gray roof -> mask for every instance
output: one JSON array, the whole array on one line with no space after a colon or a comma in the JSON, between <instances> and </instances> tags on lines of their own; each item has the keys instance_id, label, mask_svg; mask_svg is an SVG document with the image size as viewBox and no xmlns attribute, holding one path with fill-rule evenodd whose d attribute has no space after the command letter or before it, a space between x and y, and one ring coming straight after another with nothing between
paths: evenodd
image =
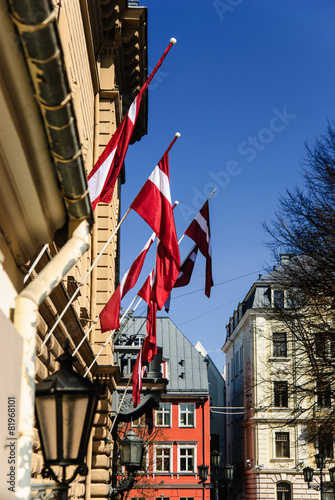
<instances>
[{"instance_id":1,"label":"gray roof","mask_svg":"<svg viewBox=\"0 0 335 500\"><path fill-rule=\"evenodd\" d=\"M165 317L157 317L157 345L162 347L163 351L162 355L164 360L168 361L168 370L167 377L169 381L167 388L167 393L188 393L202 395L208 395L209 392L207 370L207 366L204 358L169 318ZM129 320L122 333L128 336L141 334L145 336L146 330L146 317L134 317Z\"/></svg>"}]
</instances>

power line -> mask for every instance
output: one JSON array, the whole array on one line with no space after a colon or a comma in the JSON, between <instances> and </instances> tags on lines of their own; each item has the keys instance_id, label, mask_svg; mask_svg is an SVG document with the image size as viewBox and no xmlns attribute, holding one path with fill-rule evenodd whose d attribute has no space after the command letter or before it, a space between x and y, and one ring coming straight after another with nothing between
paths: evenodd
<instances>
[{"instance_id":1,"label":"power line","mask_svg":"<svg viewBox=\"0 0 335 500\"><path fill-rule=\"evenodd\" d=\"M254 274L259 273L265 269L261 269L261 270L253 272L236 277L229 280L223 281L214 285L214 287L229 283L246 277L250 276ZM173 298L175 299L186 296L191 294L196 293L200 291L203 291L203 288L202 288L183 294L181 294Z\"/></svg>"},{"instance_id":2,"label":"power line","mask_svg":"<svg viewBox=\"0 0 335 500\"><path fill-rule=\"evenodd\" d=\"M202 314L198 316L192 318L179 324L178 326L180 326L204 316L213 312L230 304L230 303L238 301L238 300L244 296L245 295L242 295L224 304Z\"/></svg>"}]
</instances>

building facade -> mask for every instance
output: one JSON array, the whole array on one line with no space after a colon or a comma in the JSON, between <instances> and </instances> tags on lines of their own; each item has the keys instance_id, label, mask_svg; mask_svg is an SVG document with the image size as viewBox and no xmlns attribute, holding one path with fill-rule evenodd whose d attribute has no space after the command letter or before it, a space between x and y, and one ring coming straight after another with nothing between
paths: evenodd
<instances>
[{"instance_id":1,"label":"building facade","mask_svg":"<svg viewBox=\"0 0 335 500\"><path fill-rule=\"evenodd\" d=\"M330 406L330 399L326 402L324 393L322 400L315 392L314 402L292 388L304 387L307 382L308 364L291 333L283 327L273 313L276 307L289 307L284 290L276 285L276 274L273 272L264 277L260 276L232 315L226 328L226 340L222 349L226 356L226 400L230 415L227 416L227 461L235 465L234 498L241 499L266 499L280 500L320 498L320 491L308 488L303 476L303 468L307 466L315 467L314 455L320 451L326 455L326 469L333 465L333 441L326 451L321 443L311 443L309 437L309 424ZM326 484L321 498L333 498L333 489L327 469L323 473L323 480ZM313 482L316 487L320 479L317 474ZM287 263L286 256L282 255L282 265Z\"/></svg>"},{"instance_id":2,"label":"building facade","mask_svg":"<svg viewBox=\"0 0 335 500\"><path fill-rule=\"evenodd\" d=\"M130 493L130 498L134 500L138 498L166 499L173 498L210 500L209 478L204 484L199 478L198 465L210 465L211 428L210 415L210 395L206 360L185 337L169 318L160 316L157 320L157 344L161 350L157 367L150 366L144 380L152 378L155 368L167 381L166 391L153 410L147 411L145 419L133 421L127 418L127 408L122 409L118 417L121 427L125 422L138 428L144 426L146 447L142 477ZM146 333L146 318L137 317L129 319L115 348L116 360L121 366L123 378L127 380L141 343ZM146 396L144 391L140 404L144 406Z\"/></svg>"},{"instance_id":3,"label":"building facade","mask_svg":"<svg viewBox=\"0 0 335 500\"><path fill-rule=\"evenodd\" d=\"M72 352L76 351L76 371L91 380L99 377L106 385L106 391L99 403L87 456L88 473L86 477L78 476L71 486L70 498L102 499L111 497L111 485L113 442L105 440L111 429L111 404L120 374L118 368L113 366L113 343L108 340L109 333L101 334L97 317L119 280L119 242L116 234L91 272L91 266L109 238L120 219L120 196L124 173L120 175L111 204L98 206L93 214L87 188L87 176L147 77L147 9L127 0L68 0L62 1L0 0L0 43L2 56L0 63L0 113L2 126L0 132L0 226L1 354L0 363L3 379L9 382L1 387L1 409L2 443L8 440L8 418L6 401L15 401L15 463L11 469L8 450L2 446L0 491L2 499L13 498L28 499L37 484L49 482L41 477L43 462L38 434L34 424L34 393L36 384L58 369L57 359L62 353L67 340ZM132 141L139 140L147 131L147 100L144 96ZM61 467L55 467L56 476L61 473ZM106 342L99 358L94 359Z\"/></svg>"}]
</instances>

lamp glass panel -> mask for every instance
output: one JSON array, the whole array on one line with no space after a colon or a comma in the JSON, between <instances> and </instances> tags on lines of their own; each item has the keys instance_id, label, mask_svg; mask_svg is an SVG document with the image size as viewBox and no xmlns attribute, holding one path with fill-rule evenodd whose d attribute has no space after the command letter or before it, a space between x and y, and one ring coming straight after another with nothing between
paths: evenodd
<instances>
[{"instance_id":1,"label":"lamp glass panel","mask_svg":"<svg viewBox=\"0 0 335 500\"><path fill-rule=\"evenodd\" d=\"M70 394L64 394L63 397L62 407L63 423L63 459L76 459L78 456L85 420L89 398L88 395L79 396Z\"/></svg>"},{"instance_id":2,"label":"lamp glass panel","mask_svg":"<svg viewBox=\"0 0 335 500\"><path fill-rule=\"evenodd\" d=\"M40 428L41 438L44 446L45 458L46 461L51 460L57 460L57 433L56 410L56 401L55 396L42 396L36 397L36 410Z\"/></svg>"},{"instance_id":3,"label":"lamp glass panel","mask_svg":"<svg viewBox=\"0 0 335 500\"><path fill-rule=\"evenodd\" d=\"M304 478L305 482L312 482L313 478L313 469L310 467L305 467L303 470Z\"/></svg>"}]
</instances>

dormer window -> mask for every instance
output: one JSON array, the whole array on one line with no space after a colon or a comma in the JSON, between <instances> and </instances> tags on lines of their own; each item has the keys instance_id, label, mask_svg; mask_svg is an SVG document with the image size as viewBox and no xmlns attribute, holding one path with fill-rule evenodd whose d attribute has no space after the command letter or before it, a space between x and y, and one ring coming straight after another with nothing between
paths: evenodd
<instances>
[{"instance_id":1,"label":"dormer window","mask_svg":"<svg viewBox=\"0 0 335 500\"><path fill-rule=\"evenodd\" d=\"M273 290L273 297L272 295L273 301L273 307L276 308L284 308L284 290Z\"/></svg>"},{"instance_id":2,"label":"dormer window","mask_svg":"<svg viewBox=\"0 0 335 500\"><path fill-rule=\"evenodd\" d=\"M137 335L134 340L134 345L137 346L142 346L142 345L144 341L144 335Z\"/></svg>"}]
</instances>

